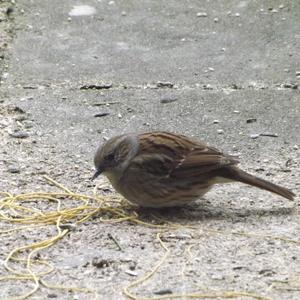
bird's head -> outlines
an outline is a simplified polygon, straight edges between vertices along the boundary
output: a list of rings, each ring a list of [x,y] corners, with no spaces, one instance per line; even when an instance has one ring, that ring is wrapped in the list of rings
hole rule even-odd
[[[112,176],[115,180],[121,177],[124,171],[127,167],[132,158],[137,154],[139,146],[138,140],[137,136],[127,134],[118,136],[112,138],[107,141],[97,149],[94,159],[94,163],[96,168],[96,171],[92,179],[93,180],[99,176],[102,173],[106,175],[111,179]]]

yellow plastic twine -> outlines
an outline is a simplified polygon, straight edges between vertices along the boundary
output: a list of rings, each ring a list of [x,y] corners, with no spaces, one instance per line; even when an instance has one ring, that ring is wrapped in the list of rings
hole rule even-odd
[[[165,251],[164,255],[154,268],[148,273],[144,276],[137,280],[133,282],[128,286],[123,289],[124,294],[130,298],[136,300],[151,300],[174,299],[217,299],[215,298],[222,299],[234,298],[243,297],[241,296],[259,300],[271,300],[269,298],[252,293],[240,291],[241,292],[233,291],[221,291],[223,292],[208,291],[204,293],[198,292],[189,293],[181,294],[172,294],[149,298],[145,297],[141,297],[137,296],[128,290],[139,285],[143,283],[152,277],[166,261],[170,254],[170,250],[166,245],[161,239],[162,233],[157,233],[157,239],[161,246]],[[190,245],[185,251],[191,255],[191,248],[196,245]]]
[[[48,261],[39,257],[39,251],[51,247],[66,236],[71,229],[97,215],[100,222],[107,222],[112,223],[128,221],[138,225],[150,227],[160,231],[156,237],[164,252],[159,262],[146,274],[123,289],[124,295],[135,300],[148,300],[190,298],[204,299],[223,298],[234,298],[247,297],[260,300],[266,300],[270,298],[243,291],[210,291],[204,288],[205,292],[196,292],[184,294],[174,294],[148,298],[138,296],[131,291],[154,276],[169,257],[171,253],[166,244],[161,239],[166,230],[182,228],[200,231],[199,227],[185,226],[153,216],[158,220],[159,224],[148,223],[140,220],[137,212],[128,209],[128,205],[119,198],[96,195],[96,189],[92,196],[75,193],[47,176],[43,176],[47,182],[59,188],[60,192],[34,192],[15,195],[5,192],[0,192],[0,220],[6,225],[5,229],[0,230],[0,234],[9,235],[21,231],[30,231],[42,228],[54,226],[55,232],[51,237],[38,242],[31,243],[15,248],[8,253],[4,262],[8,275],[0,277],[1,281],[25,282],[32,288],[23,294],[8,299],[21,300],[27,298],[35,293],[43,286],[49,289],[54,289],[91,294],[92,299],[98,298],[96,291],[82,287],[69,287],[50,284],[45,280],[45,276],[55,271],[54,266]],[[300,242],[285,237],[271,236],[240,232],[226,232],[210,229],[202,229],[202,231],[211,234],[241,235],[248,237],[276,239],[291,243],[300,244]],[[37,208],[39,202],[46,202],[50,205],[55,205],[55,209],[48,209],[44,211]],[[192,257],[191,250],[194,245],[187,247],[186,252]]]
[[[24,294],[10,299],[24,299],[35,293],[39,289],[41,284],[49,288],[53,288],[77,292],[92,293],[96,292],[85,288],[56,286],[50,285],[42,278],[51,273],[56,269],[48,262],[38,258],[33,258],[38,252],[53,245],[64,237],[70,230],[70,226],[64,224],[71,224],[76,225],[87,220],[96,214],[103,212],[109,212],[117,218],[109,221],[122,221],[131,219],[133,216],[124,215],[120,209],[111,207],[111,203],[104,197],[80,195],[72,192],[49,177],[45,176],[46,180],[63,190],[64,192],[49,193],[45,192],[30,193],[17,195],[13,195],[5,192],[1,193],[4,197],[0,199],[0,220],[13,225],[17,224],[18,226],[0,231],[0,234],[11,234],[18,231],[31,230],[55,224],[56,230],[56,235],[47,239],[13,249],[7,256],[4,262],[4,266],[10,275],[0,277],[1,282],[10,280],[19,281],[29,281],[34,284],[33,288],[28,292]],[[56,210],[53,211],[43,212],[36,208],[30,207],[23,205],[34,201],[35,202],[41,201],[56,202]],[[68,200],[75,200],[82,203],[75,207],[62,208],[62,198],[64,202]],[[27,265],[22,271],[12,268],[11,264],[17,262]],[[43,266],[46,270],[37,273],[31,268],[35,265]],[[20,256],[29,251],[26,258],[20,258]]]

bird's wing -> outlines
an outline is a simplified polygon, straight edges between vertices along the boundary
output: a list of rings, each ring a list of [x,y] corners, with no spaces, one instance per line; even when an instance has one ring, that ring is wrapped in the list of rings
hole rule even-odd
[[[129,166],[126,171],[127,174],[130,173],[140,174],[142,176],[146,176],[160,178],[169,177],[170,173],[175,167],[173,159],[165,155],[159,154],[145,154],[136,156],[131,162]]]
[[[145,154],[136,156],[131,162],[127,171],[133,172],[136,174],[140,174],[149,175],[149,178],[153,176],[157,179],[160,178],[171,178],[184,179],[193,178],[223,167],[239,163],[234,158],[220,154],[216,154],[209,151],[195,149],[186,155],[176,159],[164,154]]]
[[[170,174],[171,177],[180,179],[181,178],[195,178],[201,175],[208,174],[212,171],[222,168],[226,166],[238,164],[237,160],[229,156],[223,154],[219,152],[216,152],[214,148],[207,147],[203,149],[198,149],[196,148],[191,151],[181,159]]]
[[[189,138],[184,136],[165,132],[152,132],[150,133],[146,133],[139,136],[140,142],[140,149],[138,155],[130,162],[131,170],[143,170],[148,173],[159,177],[184,178],[186,179],[207,173],[225,166],[237,164],[239,162],[229,156],[225,155],[214,147],[207,146],[206,144]]]

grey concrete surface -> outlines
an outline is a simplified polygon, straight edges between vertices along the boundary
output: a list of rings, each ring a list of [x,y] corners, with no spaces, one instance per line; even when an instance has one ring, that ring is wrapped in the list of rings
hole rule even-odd
[[[1,85],[0,170],[0,191],[20,192],[48,189],[41,176],[45,173],[74,190],[89,194],[94,186],[89,180],[93,170],[93,153],[103,138],[130,131],[165,130],[180,132],[203,140],[229,153],[239,155],[244,169],[290,188],[300,194],[300,92],[300,13],[300,2],[296,1],[124,1],[18,0],[14,13],[15,39],[9,46],[10,61],[9,68]],[[135,290],[142,297],[154,297],[156,292],[164,288],[171,289],[173,293],[188,293],[204,287],[210,290],[240,290],[257,293],[271,299],[300,299],[300,270],[299,243],[291,243],[272,239],[231,235],[210,235],[201,231],[207,228],[285,236],[299,241],[299,197],[292,203],[263,191],[237,184],[215,187],[202,201],[187,208],[161,213],[168,219],[186,225],[198,226],[199,231],[181,230],[192,237],[187,240],[167,241],[173,253],[160,272],[148,282]],[[46,252],[59,271],[49,279],[67,285],[85,286],[96,289],[102,299],[123,299],[122,288],[135,279],[125,272],[133,263],[138,278],[151,268],[164,253],[154,242],[155,230],[126,223],[118,224],[103,224],[98,220],[92,220]],[[78,295],[45,289],[38,292],[33,300],[54,294],[60,299],[90,299],[88,295]],[[93,16],[68,17],[74,5],[91,5],[97,12]],[[113,231],[123,245],[125,253],[117,252],[105,235]],[[101,270],[94,267],[91,261],[100,257],[112,262],[109,267]],[[184,251],[190,244],[195,244],[194,257],[190,259]],[[82,89],[85,85],[112,85],[107,89]],[[276,289],[272,285],[276,280],[287,281],[282,290]],[[29,134],[28,138],[18,139],[10,136],[14,132]],[[6,245],[12,247],[16,242],[10,239]],[[1,260],[8,248],[3,246]],[[109,113],[101,118],[95,114]],[[260,134],[270,134],[276,136],[257,136]],[[10,289],[7,295],[14,296]]]

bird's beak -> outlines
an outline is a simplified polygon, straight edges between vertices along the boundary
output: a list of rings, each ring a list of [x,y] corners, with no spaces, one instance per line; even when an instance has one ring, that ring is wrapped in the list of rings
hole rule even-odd
[[[103,171],[102,169],[98,169],[92,177],[91,179],[92,181],[96,179]]]

